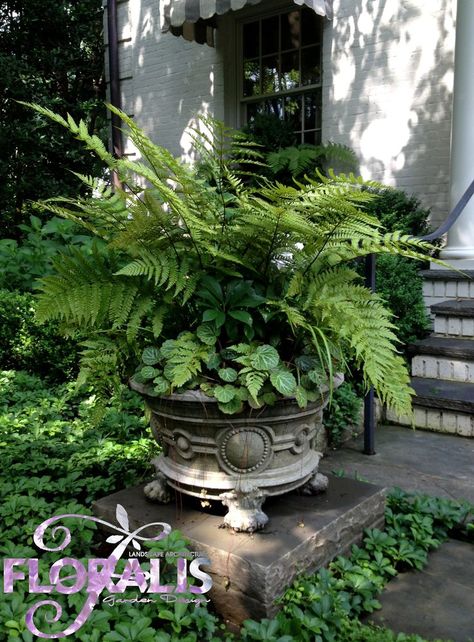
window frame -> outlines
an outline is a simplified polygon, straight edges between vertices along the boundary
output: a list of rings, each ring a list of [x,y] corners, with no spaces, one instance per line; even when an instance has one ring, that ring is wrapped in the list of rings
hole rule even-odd
[[[236,72],[235,120],[239,128],[246,124],[246,105],[258,103],[268,99],[285,97],[295,95],[315,95],[316,92],[320,92],[319,108],[321,113],[319,128],[304,129],[304,120],[301,124],[301,132],[294,132],[301,137],[297,144],[303,143],[305,133],[316,132],[321,140],[323,127],[322,118],[323,86],[324,68],[323,70],[325,20],[320,16],[320,34],[319,43],[312,43],[298,46],[299,69],[301,73],[302,53],[305,49],[320,45],[320,76],[319,83],[314,83],[280,91],[252,96],[244,96],[244,78],[243,67],[244,63],[243,46],[243,35],[244,25],[254,22],[259,21],[260,39],[258,58],[260,67],[263,58],[261,25],[263,20],[289,12],[298,10],[302,12],[304,7],[286,1],[276,2],[272,8],[262,6],[254,7],[243,16],[235,19],[234,37],[235,41],[235,51],[234,68]],[[277,54],[281,65],[281,57],[284,53],[294,51],[296,48],[282,50],[281,33],[280,28]]]

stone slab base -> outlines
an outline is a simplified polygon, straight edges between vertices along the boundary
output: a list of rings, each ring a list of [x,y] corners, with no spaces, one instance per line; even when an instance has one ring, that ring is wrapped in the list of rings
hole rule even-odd
[[[128,512],[131,529],[155,521],[167,522],[176,530],[180,530],[191,543],[192,549],[201,553],[211,561],[210,568],[205,570],[213,576],[213,587],[210,593],[215,609],[228,622],[239,625],[247,618],[259,619],[274,616],[278,609],[273,602],[299,574],[314,571],[330,562],[334,557],[347,551],[352,544],[361,540],[364,528],[382,526],[385,503],[385,489],[354,480],[330,476],[328,491],[316,497],[301,496],[297,492],[265,501],[265,510],[271,520],[264,530],[253,534],[237,533],[219,528],[223,521],[223,508],[216,505],[214,509],[199,510],[199,505],[193,498],[177,495],[176,501],[166,505],[152,503],[145,498],[142,486],[126,489],[97,501],[94,505],[95,514],[106,521],[114,522],[117,503],[123,505]]]
[[[408,426],[413,426],[416,428],[438,432],[459,435],[465,437],[474,437],[474,415],[466,413],[444,410],[435,408],[418,407],[414,406],[414,422],[408,417],[399,415],[388,409],[386,417],[388,421],[397,424]]]

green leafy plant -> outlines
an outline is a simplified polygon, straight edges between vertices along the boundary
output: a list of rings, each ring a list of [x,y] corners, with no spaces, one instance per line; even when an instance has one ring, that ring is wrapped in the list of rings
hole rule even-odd
[[[348,382],[344,382],[341,386],[334,391],[333,397],[330,405],[325,408],[323,415],[323,424],[327,432],[329,445],[333,447],[338,447],[342,442],[343,437],[349,427],[354,426],[359,422],[362,403],[361,399],[358,395],[352,383]]]
[[[38,303],[39,319],[59,319],[66,331],[80,330],[90,336],[83,357],[84,372],[105,388],[119,375],[126,376],[139,361],[145,347],[154,348],[154,363],[147,356],[136,375],[156,395],[192,388],[213,396],[231,412],[238,412],[248,400],[258,407],[277,398],[295,396],[303,408],[326,380],[331,386],[333,371],[343,369],[349,356],[362,368],[365,385],[373,385],[382,400],[400,412],[410,411],[411,392],[407,369],[397,350],[391,317],[379,298],[361,285],[349,262],[368,253],[397,254],[423,260],[430,246],[398,232],[385,234],[375,219],[363,211],[373,196],[362,179],[344,175],[309,179],[306,186],[288,187],[262,179],[258,188],[247,185],[239,171],[243,161],[259,170],[263,162],[254,144],[217,122],[204,118],[193,132],[195,149],[207,171],[203,174],[173,158],[167,150],[153,144],[128,116],[112,108],[129,128],[129,135],[145,161],[112,158],[98,137],[89,134],[85,125],[37,106],[35,110],[67,128],[121,177],[123,189],[115,191],[86,176],[79,177],[92,189],[91,197],[51,199],[37,206],[77,223],[107,244],[107,251],[95,249],[88,256],[73,248],[54,261],[55,274],[43,278]]]
[[[39,324],[35,317],[35,308],[36,302],[31,294],[15,292],[0,289],[0,323],[2,330],[0,337],[0,369],[11,369],[24,370],[30,373],[48,377],[48,379],[60,382],[73,378],[77,374],[78,364],[77,345],[74,340],[63,337],[60,332],[57,323],[53,322]]]
[[[291,146],[296,143],[296,138],[292,124],[281,119],[276,115],[265,113],[259,113],[248,124],[244,126],[243,131],[250,139],[260,146],[262,153],[269,153],[274,152],[279,149]]]
[[[12,238],[0,238],[0,288],[11,290],[32,291],[39,278],[51,272],[53,258],[60,252],[69,247],[74,247],[85,252],[90,252],[93,240],[90,234],[85,233],[81,228],[72,222],[57,217],[53,217],[45,223],[35,215],[30,215],[28,224],[24,223],[18,226],[23,238],[19,241]]]
[[[330,168],[346,172],[357,172],[358,160],[353,150],[346,146],[331,142],[324,145],[313,145],[305,144],[287,147],[272,152],[267,155],[267,161],[275,178],[286,183],[291,184],[295,179],[299,180],[303,179],[305,174],[314,175],[316,170],[324,171]]]
[[[394,314],[395,333],[404,346],[425,337],[430,330],[431,324],[424,303],[422,287],[423,280],[419,273],[420,266],[399,256],[381,256],[377,258],[376,285],[377,290]],[[421,202],[414,196],[410,196],[401,190],[391,189],[382,189],[375,192],[375,197],[367,206],[367,211],[376,217],[388,231],[400,230],[404,233],[421,236],[430,232],[429,219],[430,211],[422,206]]]

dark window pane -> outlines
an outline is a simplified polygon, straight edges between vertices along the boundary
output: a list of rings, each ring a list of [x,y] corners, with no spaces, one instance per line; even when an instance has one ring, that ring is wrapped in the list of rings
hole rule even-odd
[[[252,103],[248,103],[246,107],[247,122],[251,122],[257,114],[265,113],[273,115],[283,120],[283,115],[284,111],[283,106],[283,100],[275,97],[260,102]]]
[[[249,60],[244,62],[244,69],[243,92],[244,97],[251,96],[260,94],[260,66],[258,60]]]
[[[287,96],[284,100],[285,120],[290,123],[294,130],[301,130],[302,126],[302,95],[296,95],[294,96]]]
[[[253,58],[259,56],[259,21],[255,22],[249,23],[243,26],[243,58]]]
[[[279,117],[277,118],[283,119],[284,110],[283,107],[283,99],[279,98],[273,98],[265,100],[265,112],[273,115]]]
[[[304,129],[307,130],[321,128],[321,91],[318,90],[313,93],[306,95],[305,99],[304,118]]]
[[[281,49],[284,50],[299,48],[300,46],[300,18],[301,14],[299,10],[297,10],[281,15]]]
[[[264,57],[262,60],[262,93],[266,94],[275,93],[279,90],[278,84],[279,68],[277,55]]]
[[[322,131],[318,130],[316,131],[304,132],[303,137],[303,141],[305,144],[320,145],[321,143],[321,132]]]
[[[262,54],[264,55],[278,52],[279,46],[279,19],[277,15],[273,17],[262,20]]]
[[[303,85],[316,84],[320,84],[321,80],[320,53],[320,46],[315,46],[301,50],[301,81]]]
[[[246,107],[246,122],[250,123],[251,122],[255,119],[256,115],[260,114],[260,113],[264,112],[263,104],[261,103],[249,103]]]
[[[294,51],[282,54],[281,65],[281,90],[288,90],[298,87],[300,84],[299,61],[299,51]]]
[[[322,20],[312,9],[303,8],[302,11],[301,21],[302,25],[302,44],[303,46],[312,44],[321,43],[322,27]]]

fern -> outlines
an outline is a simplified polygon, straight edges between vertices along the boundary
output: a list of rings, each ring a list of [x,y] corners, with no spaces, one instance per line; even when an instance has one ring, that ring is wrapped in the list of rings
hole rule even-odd
[[[297,146],[286,147],[278,151],[269,153],[267,159],[269,165],[275,175],[280,175],[284,172],[289,173],[295,180],[310,170],[314,170],[311,173],[325,166],[333,167],[335,165],[351,169],[355,169],[358,165],[358,161],[354,152],[346,146],[332,142],[327,144],[318,146],[305,144]]]
[[[81,377],[90,377],[104,395],[113,378],[131,376],[143,347],[161,345],[156,367],[144,371],[155,377],[155,394],[182,387],[202,388],[209,395],[219,386],[220,404],[225,412],[238,412],[246,401],[256,407],[294,393],[302,406],[318,397],[318,381],[325,376],[331,381],[335,369],[343,369],[350,358],[361,367],[367,387],[373,384],[380,398],[401,413],[409,410],[411,394],[406,367],[399,355],[390,314],[381,300],[359,284],[351,261],[370,253],[387,253],[425,260],[431,246],[400,233],[387,233],[365,209],[382,186],[354,175],[316,172],[290,187],[260,176],[257,188],[245,179],[250,171],[257,176],[267,168],[258,146],[215,120],[202,117],[192,131],[196,158],[196,167],[188,166],[151,141],[132,119],[115,108],[139,154],[139,160],[115,159],[95,136],[90,135],[83,124],[33,105],[33,109],[67,129],[121,178],[124,187],[116,190],[92,177],[77,175],[90,192],[86,197],[48,199],[35,206],[73,221],[102,242],[89,253],[74,249],[56,258],[53,275],[43,278],[37,311],[41,319],[59,319],[67,333],[79,330],[88,336]],[[324,148],[293,148],[270,158],[274,166],[301,174],[318,164],[326,167],[329,156],[342,160],[348,151],[332,143]],[[226,299],[239,281],[243,283],[238,303]],[[236,376],[233,386],[225,388],[218,371]],[[313,370],[300,370],[298,359],[310,360]],[[216,291],[202,295],[211,282]],[[244,290],[253,292],[253,299],[243,295]],[[267,353],[270,366],[263,370]]]

